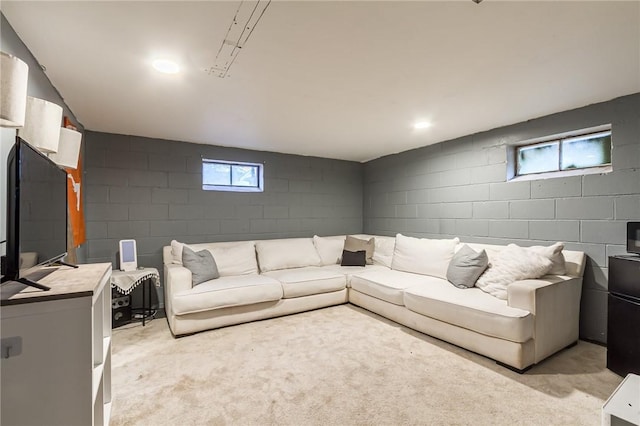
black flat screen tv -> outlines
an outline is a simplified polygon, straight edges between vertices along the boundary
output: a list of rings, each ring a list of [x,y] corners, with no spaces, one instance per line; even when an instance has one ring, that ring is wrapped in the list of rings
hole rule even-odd
[[[18,281],[45,290],[49,288],[36,282],[43,276],[44,268],[61,259],[67,254],[67,173],[46,156],[19,137],[8,155],[7,166],[7,244],[2,281]]]

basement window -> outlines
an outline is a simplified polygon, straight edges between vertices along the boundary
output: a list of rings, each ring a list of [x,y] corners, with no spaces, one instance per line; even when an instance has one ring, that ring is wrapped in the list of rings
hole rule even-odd
[[[222,161],[224,160],[202,159],[202,189],[216,191],[249,192],[263,192],[264,188],[263,171],[263,164],[253,163]]]
[[[524,142],[508,149],[510,161],[509,167],[511,180],[523,180],[597,173],[611,172],[611,125],[546,137],[542,139]]]

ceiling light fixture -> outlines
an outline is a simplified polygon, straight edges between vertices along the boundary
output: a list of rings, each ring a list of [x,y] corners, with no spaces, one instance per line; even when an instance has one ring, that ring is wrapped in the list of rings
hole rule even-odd
[[[425,129],[431,126],[431,123],[426,121],[419,121],[421,122],[416,122],[414,125],[414,129],[418,130],[421,129]]]
[[[157,71],[168,74],[174,74],[179,73],[180,69],[179,65],[175,62],[171,60],[165,59],[158,59],[153,62],[153,66]]]

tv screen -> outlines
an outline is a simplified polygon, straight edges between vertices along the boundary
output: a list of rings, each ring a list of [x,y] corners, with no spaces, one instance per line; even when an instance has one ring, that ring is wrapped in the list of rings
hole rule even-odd
[[[3,281],[11,280],[32,279],[37,282],[37,271],[43,267],[64,257],[67,251],[67,173],[47,157],[22,139],[18,137],[8,157],[7,172],[7,254],[6,269]]]

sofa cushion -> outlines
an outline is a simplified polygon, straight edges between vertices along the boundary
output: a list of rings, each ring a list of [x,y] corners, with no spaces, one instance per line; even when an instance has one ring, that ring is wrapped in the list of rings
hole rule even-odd
[[[216,262],[220,276],[229,276],[249,274],[258,274],[258,268],[255,251],[255,243],[252,241],[242,241],[238,242],[204,243],[189,244],[188,246],[195,251],[206,249],[211,252]],[[182,251],[185,244],[173,240],[171,243],[171,249],[173,257],[173,263],[182,265]]]
[[[367,240],[374,238],[374,249],[372,258],[373,264],[385,266],[390,268],[391,266],[395,245],[396,237],[372,235],[366,234],[354,234],[350,236],[360,239]]]
[[[252,240],[248,242],[227,243],[211,244],[208,248],[216,261],[221,276],[231,276],[253,274],[258,274],[258,267],[255,252],[255,244]]]
[[[192,275],[192,285],[196,285],[210,280],[219,278],[219,272],[215,261],[210,251],[205,249],[198,252],[195,252],[187,246],[185,245],[182,250],[183,266],[190,270]]]
[[[342,274],[330,271],[320,267],[305,267],[292,269],[271,271],[264,274],[267,276],[276,279],[282,284],[283,292],[283,298],[287,299],[337,291],[342,290],[346,288],[346,277]]]
[[[459,288],[470,288],[474,286],[476,281],[488,266],[488,258],[487,253],[483,250],[477,252],[468,246],[464,244],[454,255],[449,265],[447,272],[447,280],[455,286]]]
[[[229,307],[281,300],[283,292],[280,282],[270,277],[254,274],[222,277],[215,280],[208,281],[196,286],[191,289],[173,294],[172,309],[175,315],[181,315]]]
[[[256,241],[256,249],[260,271],[265,272],[276,270],[305,267],[308,266],[321,266],[321,260],[311,238],[292,238],[288,239]]]
[[[566,264],[565,259],[562,252],[564,248],[564,244],[562,242],[558,242],[550,246],[534,246],[526,248],[551,259],[552,266],[548,274],[557,275],[566,275]]]
[[[352,266],[343,266],[339,264],[335,265],[329,265],[321,267],[321,269],[344,275],[346,280],[347,287],[350,287],[351,280],[352,276],[356,274],[360,274],[365,272],[382,271],[386,271],[390,268],[380,265]]]
[[[436,278],[428,276],[386,269],[354,274],[351,278],[350,286],[355,290],[373,297],[398,305],[404,305],[403,294],[404,289],[414,286],[427,285]]]
[[[462,290],[451,285],[445,279],[429,282],[429,285],[415,286],[408,288],[404,291],[404,304],[410,310],[423,315],[486,335],[517,342],[525,342],[533,337],[534,325],[533,316],[530,312],[520,309],[509,307],[505,301],[496,298],[476,288]]]
[[[367,240],[365,240],[348,235],[345,240],[344,246],[344,250],[355,252],[363,250],[366,251],[366,264],[373,264],[373,257],[375,250],[375,238],[373,237]]]
[[[395,249],[396,237],[379,236],[375,236],[375,248],[373,256],[373,264],[385,266],[390,268],[392,263],[393,255]]]
[[[174,264],[183,265],[182,260],[182,254],[184,243],[181,243],[175,240],[172,240],[170,244],[171,245],[172,263]]]
[[[446,279],[448,265],[454,254],[454,250],[459,242],[459,238],[449,239],[424,239],[405,236],[401,234],[397,234],[395,247],[391,269],[424,275],[428,275],[444,279]]]
[[[487,269],[476,282],[475,286],[497,298],[507,300],[507,287],[516,280],[533,279],[538,278],[546,274],[552,268],[552,263],[550,259],[533,251],[531,251],[511,243],[497,255]]]
[[[314,245],[321,259],[322,266],[338,264],[344,246],[345,236],[340,236],[320,237],[316,235],[313,238]]]

